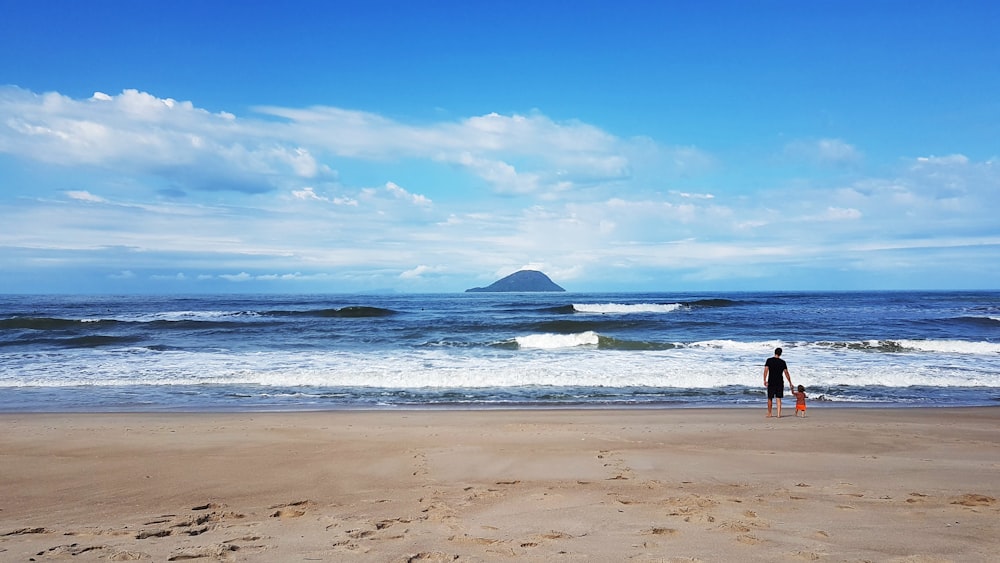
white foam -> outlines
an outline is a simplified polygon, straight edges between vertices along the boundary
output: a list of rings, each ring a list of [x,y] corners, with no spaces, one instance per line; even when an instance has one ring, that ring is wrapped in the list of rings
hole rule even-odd
[[[538,386],[579,386],[697,388],[716,388],[724,386],[760,387],[763,365],[772,343],[756,342],[746,346],[713,347],[709,346],[642,351],[607,350],[597,347],[598,334],[589,332],[570,335],[537,334],[523,337],[525,346],[536,345],[530,351],[489,348],[472,353],[465,349],[430,348],[398,350],[381,354],[340,350],[235,352],[231,351],[155,351],[143,349],[82,349],[62,354],[5,354],[10,361],[0,373],[0,387],[39,387],[147,385],[254,385],[280,387],[311,387],[464,388]],[[991,356],[956,354],[946,359],[935,353],[886,354],[854,349],[791,346],[785,354],[794,383],[810,388],[829,386],[943,387],[966,386],[1000,387],[1000,375]]]
[[[677,303],[669,304],[642,303],[634,304],[628,304],[608,303],[606,304],[573,304],[574,310],[580,313],[609,314],[663,313],[667,313],[675,311],[683,306]]]
[[[258,316],[258,314],[253,312],[221,311],[165,311],[137,317],[137,320],[144,322],[155,321],[178,321],[193,320],[200,321],[222,319],[241,316]]]
[[[208,321],[238,317],[261,317],[257,312],[248,311],[189,310],[167,311],[134,315],[116,316],[114,315],[80,319],[83,323],[98,322],[108,320],[122,322],[139,322],[143,323],[161,321]]]
[[[568,348],[580,346],[596,346],[599,341],[599,337],[597,333],[593,331],[571,334],[553,334],[549,333],[520,336],[515,339],[519,347],[523,349],[549,349]]]
[[[960,341],[956,340],[898,340],[900,346],[906,349],[915,350],[925,352],[950,353],[963,354],[1000,354],[1000,343]]]
[[[766,341],[744,342],[721,339],[693,342],[686,345],[686,347],[693,348],[705,348],[732,351],[762,353],[770,353],[774,348],[788,345],[778,341]]]

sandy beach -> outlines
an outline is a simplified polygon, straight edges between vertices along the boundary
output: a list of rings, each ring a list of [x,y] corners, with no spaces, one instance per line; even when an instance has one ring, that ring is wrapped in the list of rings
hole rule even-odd
[[[810,408],[809,417],[765,419],[763,409],[433,411],[200,414],[0,414],[0,561],[393,561],[991,561],[1000,550],[1000,408],[934,409],[866,409]]]

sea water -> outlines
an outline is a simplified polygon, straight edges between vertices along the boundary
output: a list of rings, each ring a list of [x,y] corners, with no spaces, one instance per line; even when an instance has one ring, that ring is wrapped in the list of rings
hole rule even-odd
[[[794,383],[804,385],[812,403],[860,406],[953,406],[1000,405],[1000,292],[773,292],[765,293],[487,293],[412,295],[0,296],[0,412],[302,410],[369,408],[652,407],[761,406],[764,400],[763,363],[781,346]]]

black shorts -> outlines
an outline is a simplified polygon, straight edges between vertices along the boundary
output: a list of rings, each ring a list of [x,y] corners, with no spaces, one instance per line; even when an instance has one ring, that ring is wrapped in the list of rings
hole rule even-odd
[[[779,398],[783,398],[783,394],[784,386],[783,382],[779,382],[777,386],[769,383],[767,390],[768,395],[768,399]]]

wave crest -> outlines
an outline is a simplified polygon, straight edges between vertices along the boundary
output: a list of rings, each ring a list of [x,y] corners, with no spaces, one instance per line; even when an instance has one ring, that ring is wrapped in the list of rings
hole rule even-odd
[[[606,303],[604,304],[573,304],[573,309],[578,313],[601,314],[626,314],[649,313],[669,313],[681,308],[682,304],[676,303],[665,304],[649,303],[626,304],[612,303]]]
[[[600,339],[598,333],[591,331],[571,334],[555,334],[549,333],[520,336],[515,338],[519,348],[524,349],[551,349],[568,348],[580,346],[597,346]]]

